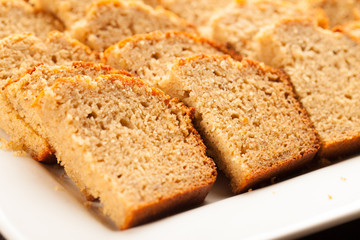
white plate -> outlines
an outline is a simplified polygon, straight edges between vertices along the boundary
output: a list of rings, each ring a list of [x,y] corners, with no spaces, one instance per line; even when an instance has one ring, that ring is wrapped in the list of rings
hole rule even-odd
[[[117,231],[107,218],[101,215],[96,207],[87,207],[83,198],[68,178],[63,176],[61,168],[54,166],[44,166],[27,157],[19,157],[10,152],[0,150],[0,230],[4,236],[10,239],[88,239],[149,239],[226,239],[230,238],[243,239],[261,239],[298,237],[360,217],[360,157],[354,157],[347,160],[319,170],[308,173],[274,185],[236,196],[231,197],[226,179],[220,177],[203,205],[126,231]],[[0,137],[5,137],[4,133],[0,132]]]

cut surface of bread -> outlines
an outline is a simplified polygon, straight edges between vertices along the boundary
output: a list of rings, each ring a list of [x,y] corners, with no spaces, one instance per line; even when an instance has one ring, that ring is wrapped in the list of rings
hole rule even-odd
[[[6,98],[4,91],[6,84],[12,79],[16,79],[25,74],[28,69],[33,67],[39,63],[43,63],[51,65],[62,64],[68,64],[74,61],[97,61],[97,57],[88,48],[76,41],[70,39],[61,33],[57,32],[51,32],[46,41],[42,41],[30,33],[19,34],[15,34],[0,40],[0,119],[0,127],[8,133],[12,140],[17,142],[26,151],[34,158],[40,161],[46,161],[48,158],[53,159],[52,150],[45,139],[41,137],[26,123],[22,119]]]
[[[184,60],[179,60],[178,64],[174,66],[167,79],[163,80],[160,85],[170,96],[177,97],[188,106],[195,108],[195,123],[217,165],[230,178],[232,187],[234,193],[240,193],[254,186],[261,181],[276,176],[312,159],[319,148],[319,139],[306,112],[294,96],[293,89],[287,77],[283,72],[266,67],[256,62],[245,59],[239,62],[225,56],[215,57],[197,56]]]
[[[109,215],[119,228],[124,229],[141,223],[183,205],[194,204],[202,202],[215,180],[216,176],[215,163],[205,155],[205,148],[200,137],[192,125],[190,116],[192,111],[181,103],[171,99],[158,90],[149,88],[140,80],[122,75],[108,75],[93,79],[87,76],[60,79],[51,87],[41,93],[34,106],[49,136],[49,140],[56,150],[57,156],[67,173],[81,188],[86,186],[86,191],[101,201],[105,215]]]
[[[222,55],[229,54],[238,59],[242,58],[235,53],[229,51],[223,46],[210,41],[187,33],[179,32],[169,32],[165,33],[157,32],[141,35],[137,35],[124,40],[117,44],[107,49],[104,53],[103,58],[103,62],[117,69],[124,69],[137,75],[141,79],[151,85],[158,87],[157,83],[162,79],[171,68],[176,59],[193,56],[201,54],[212,55]]]
[[[30,32],[34,34],[42,39],[46,39],[48,32],[56,30],[62,31],[63,29],[61,22],[50,15],[45,13],[35,11],[35,9],[29,4],[24,1],[20,0],[0,0],[0,39],[16,33]]]
[[[252,57],[253,45],[252,45],[254,36],[263,28],[272,24],[282,19],[297,17],[301,17],[312,18],[316,22],[322,26],[327,26],[327,19],[320,9],[312,10],[304,8],[292,3],[283,1],[265,1],[240,1],[230,5],[222,11],[213,19],[211,24],[212,28],[212,38],[221,42],[226,43],[238,51],[244,57]]]
[[[101,75],[114,74],[112,73],[122,74],[130,76],[130,74],[124,71],[116,71],[110,67],[100,64],[77,62],[73,62],[71,66],[57,66],[41,65],[35,67],[22,77],[10,83],[5,87],[4,94],[11,105],[25,122],[39,135],[45,139],[47,137],[34,110],[33,111],[32,105],[38,95],[46,88],[51,87],[58,78],[64,78],[82,75],[92,77],[96,77]],[[26,134],[22,137],[26,138]]]
[[[169,31],[173,30],[191,32],[196,32],[195,28],[172,13],[159,8],[154,9],[140,2],[105,0],[94,3],[88,12],[85,19],[76,23],[71,30],[71,35],[95,50],[102,51],[108,47],[128,37],[138,34],[142,34],[157,31]]]
[[[290,76],[300,100],[309,113],[312,120],[319,134],[323,145],[319,155],[326,157],[333,157],[359,150],[360,144],[360,96],[359,92],[360,86],[360,46],[358,42],[344,34],[322,29],[313,25],[310,21],[298,20],[289,20],[278,24],[272,28],[268,29],[259,35],[257,40],[259,44],[258,51],[258,58],[268,64],[285,70]]]
[[[199,0],[195,1],[189,0],[160,0],[160,5],[164,7],[164,8],[173,12],[184,19],[198,27],[200,31],[203,35],[208,35],[201,30],[207,26],[208,26],[210,20],[213,15],[224,8],[231,3],[232,3],[236,0],[225,0],[221,1],[215,0]]]
[[[36,7],[44,11],[48,11],[58,17],[64,23],[67,28],[71,28],[74,23],[84,18],[85,18],[87,10],[91,7],[92,4],[98,2],[99,0],[54,0],[50,1],[46,0],[30,0]],[[120,0],[123,1],[134,1],[143,2],[151,6],[157,6],[158,4],[157,0]]]
[[[328,17],[331,28],[337,25],[347,24],[345,23],[356,20],[360,20],[360,0],[307,0],[309,7],[318,7],[324,10],[324,11]]]

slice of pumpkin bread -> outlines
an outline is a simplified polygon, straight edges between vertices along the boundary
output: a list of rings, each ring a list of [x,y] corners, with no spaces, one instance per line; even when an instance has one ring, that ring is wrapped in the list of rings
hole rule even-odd
[[[41,120],[49,138],[50,143],[54,146],[58,158],[68,174],[78,185],[103,203],[103,211],[122,229],[136,225],[184,205],[195,204],[202,202],[215,180],[216,174],[214,162],[205,155],[205,148],[200,137],[192,125],[191,120],[192,110],[175,100],[171,100],[159,90],[148,88],[140,79],[127,77],[123,75],[106,75],[95,79],[83,76],[57,80],[53,87],[45,89],[35,102],[34,107]]]
[[[71,29],[70,33],[75,38],[87,45],[94,50],[103,51],[108,47],[128,37],[138,34],[142,34],[157,31],[169,31],[174,30],[178,31],[195,32],[195,28],[183,20],[179,18],[174,14],[160,8],[154,9],[140,2],[108,0],[103,0],[95,3],[88,11],[85,19],[76,23]]]
[[[248,1],[239,1],[230,5],[213,18],[211,26],[212,26],[212,38],[220,42],[226,43],[240,53],[244,57],[252,58],[253,46],[253,38],[261,29],[274,23],[282,19],[298,17],[312,18],[316,22],[322,26],[327,26],[327,19],[324,13],[318,9],[308,9],[292,3],[283,1],[271,1],[267,0],[259,1]]]
[[[195,108],[195,124],[220,169],[230,178],[232,187],[234,193],[240,193],[254,186],[261,181],[266,180],[292,169],[312,159],[319,148],[319,139],[306,112],[296,98],[291,85],[286,75],[278,70],[274,70],[259,63],[245,59],[239,62],[225,56],[208,57],[203,55],[184,60],[179,60],[178,64],[174,66],[168,78],[160,82],[160,86],[170,95],[178,98],[188,106]]]
[[[63,29],[61,22],[50,15],[45,13],[36,11],[31,5],[22,0],[0,0],[0,39],[16,33],[30,32],[34,34],[42,39],[46,39],[48,32],[56,30],[62,31]]]
[[[70,39],[61,33],[57,32],[49,33],[48,39],[45,42],[37,38],[31,33],[16,34],[0,40],[0,128],[4,129],[9,135],[11,139],[17,143],[34,158],[40,161],[45,161],[53,158],[52,151],[46,140],[38,135],[20,116],[8,101],[5,95],[4,90],[7,83],[12,79],[16,79],[25,74],[28,69],[33,67],[39,63],[43,63],[51,65],[62,64],[71,64],[72,61],[97,61],[97,57],[86,47],[77,41]]]
[[[257,38],[258,44],[258,54],[257,58],[272,66],[284,69],[290,76],[300,100],[308,112],[319,134],[323,145],[319,155],[330,158],[360,150],[360,97],[359,93],[360,85],[360,44],[348,35],[323,29],[316,26],[310,21],[295,19],[281,22],[259,34]]]
[[[37,134],[46,139],[47,137],[39,120],[32,107],[32,104],[41,91],[48,87],[51,87],[58,78],[64,78],[82,75],[93,77],[115,73],[120,74],[124,74],[128,76],[132,76],[130,74],[124,71],[117,71],[109,67],[100,64],[77,62],[73,62],[71,66],[57,66],[41,65],[29,70],[27,74],[16,80],[8,84],[5,89],[4,93],[7,99],[20,116]],[[29,136],[24,135],[23,138],[27,138]],[[31,139],[27,140],[31,142]]]
[[[240,56],[234,52],[231,52],[223,46],[205,39],[187,33],[179,32],[169,32],[165,33],[157,32],[141,35],[137,35],[124,40],[106,50],[103,55],[103,62],[117,69],[123,69],[135,74],[144,81],[153,86],[158,86],[157,84],[166,74],[171,68],[176,59],[193,56],[201,54],[212,55],[222,55],[229,54],[235,58],[241,60]]]

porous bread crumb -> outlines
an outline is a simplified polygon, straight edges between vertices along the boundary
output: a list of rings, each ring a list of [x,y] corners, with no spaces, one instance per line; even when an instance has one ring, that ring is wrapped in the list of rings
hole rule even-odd
[[[117,69],[124,69],[136,75],[141,79],[150,85],[158,87],[158,84],[171,68],[176,59],[194,56],[199,54],[214,55],[224,55],[228,54],[239,60],[242,58],[236,53],[230,51],[220,44],[218,44],[197,36],[182,32],[170,32],[164,33],[160,32],[148,33],[150,34],[137,35],[124,40],[106,50],[103,55],[103,62]]]
[[[196,32],[195,28],[184,20],[179,18],[172,13],[160,8],[154,9],[140,2],[105,0],[101,0],[92,5],[87,14],[85,19],[81,20],[74,24],[70,30],[70,35],[87,45],[94,50],[103,51],[110,46],[128,37],[139,34],[149,33],[155,31],[170,31],[172,30],[190,32]]]
[[[5,87],[11,79],[14,80],[26,73],[28,69],[40,63],[52,65],[59,64],[68,64],[74,60],[83,61],[97,61],[97,55],[95,55],[86,47],[77,41],[70,38],[59,32],[51,32],[45,42],[41,40],[30,33],[14,34],[0,40],[0,123],[0,128],[4,129],[13,141],[22,146],[22,149],[29,153],[32,157],[40,161],[49,161],[53,160],[52,149],[44,138],[38,135],[22,118],[16,111],[6,97],[4,91]]]
[[[128,76],[132,76],[130,74],[124,71],[117,71],[110,67],[100,64],[77,62],[72,62],[71,66],[59,66],[39,65],[28,71],[28,73],[15,81],[8,84],[4,90],[4,94],[11,105],[24,121],[28,125],[41,137],[45,140],[47,138],[39,119],[32,106],[38,95],[45,89],[52,86],[57,79],[81,75],[85,75],[91,77],[110,74],[123,74]],[[71,121],[70,115],[66,117]]]
[[[235,3],[231,4],[212,19],[211,28],[212,26],[212,38],[220,42],[226,43],[240,53],[244,57],[252,58],[253,48],[253,37],[263,28],[271,25],[282,19],[298,17],[310,18],[323,27],[327,26],[327,20],[322,11],[318,9],[306,9],[295,4],[283,1],[272,1],[264,0],[262,1],[243,1],[240,3]]]
[[[187,108],[181,103],[170,99],[159,90],[149,88],[139,79],[127,77],[123,75],[107,75],[94,79],[89,77],[81,76],[59,80],[49,89],[40,94],[35,105],[50,142],[55,149],[58,157],[66,172],[79,187],[87,191],[104,205],[103,212],[112,218],[119,228],[123,229],[136,225],[180,206],[202,202],[216,178],[216,172],[214,162],[205,155],[205,147],[191,123],[192,110]],[[78,116],[69,120],[66,115]]]
[[[225,7],[235,0],[221,0],[223,1],[215,0],[199,0],[195,1],[189,0],[159,0],[162,7],[173,12],[184,19],[198,27],[202,35],[207,36],[208,26],[209,28],[209,22],[213,15],[215,15],[218,11],[222,11]]]
[[[312,159],[319,147],[319,141],[316,133],[305,111],[296,99],[289,81],[285,74],[278,70],[274,70],[256,62],[246,59],[240,62],[234,61],[230,57],[218,56],[211,57],[205,56],[198,56],[179,61],[168,74],[169,76],[159,83],[160,87],[167,93],[174,97],[178,98],[187,105],[195,108],[195,123],[219,168],[230,178],[233,192],[238,193],[245,191],[262,181],[268,180],[282,172],[290,171],[297,165],[304,163]],[[242,121],[245,117],[248,121]]]
[[[274,67],[284,69],[289,75],[301,102],[308,112],[319,134],[322,143],[322,147],[319,153],[320,157],[332,158],[358,151],[360,144],[360,95],[358,89],[360,89],[360,60],[359,56],[360,48],[360,43],[346,35],[317,27],[310,21],[295,19],[281,22],[272,27],[265,30],[257,36],[257,58],[265,63]]]
[[[87,10],[91,7],[91,4],[95,3],[100,0],[50,0],[52,1],[44,0],[30,0],[38,9],[49,12],[57,17],[64,23],[67,28],[71,28],[74,23],[84,18],[85,18]],[[157,0],[127,0],[128,1],[138,1],[143,2],[151,6],[158,6]],[[126,0],[120,0],[125,2]]]
[[[32,6],[24,1],[20,0],[0,0],[0,39],[16,33],[30,32],[42,39],[46,39],[48,33],[52,31],[57,30],[62,31],[64,28],[61,22],[49,14],[41,12],[36,11]]]
[[[326,14],[328,18],[330,23],[330,27],[336,27],[334,26],[345,24],[351,21],[360,20],[360,0],[307,0],[308,7],[315,7],[323,9]]]

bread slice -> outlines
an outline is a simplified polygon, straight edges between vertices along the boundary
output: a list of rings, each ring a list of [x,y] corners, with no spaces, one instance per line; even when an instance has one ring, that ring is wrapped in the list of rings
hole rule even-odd
[[[321,8],[324,10],[328,17],[331,28],[337,25],[347,24],[345,23],[356,20],[360,20],[360,0],[307,0],[309,5],[312,7],[316,7]]]
[[[175,13],[179,16],[198,27],[200,32],[204,35],[207,35],[206,31],[206,27],[209,25],[209,21],[213,15],[220,11],[228,5],[236,0],[224,0],[220,1],[216,0],[199,0],[195,1],[189,0],[159,0],[161,5],[166,9],[171,11]]]
[[[58,78],[65,78],[82,75],[92,77],[116,73],[131,76],[129,73],[122,71],[117,71],[109,67],[100,64],[76,62],[73,62],[71,66],[59,66],[39,65],[28,71],[28,73],[20,78],[10,83],[5,87],[4,92],[5,96],[20,116],[37,134],[46,139],[47,137],[39,120],[32,107],[32,104],[40,93],[42,91],[46,88],[51,87]],[[23,138],[27,137],[25,134]]]
[[[245,59],[240,62],[236,61],[226,56],[198,56],[187,59],[181,59],[173,68],[168,77],[158,84],[171,96],[178,98],[188,106],[195,108],[195,124],[220,169],[230,178],[232,187],[234,193],[240,193],[254,186],[261,181],[268,179],[284,172],[289,171],[313,158],[319,147],[318,137],[306,112],[294,95],[292,86],[285,74],[279,70],[275,70],[253,61]]]
[[[104,0],[94,3],[87,13],[85,20],[76,23],[71,30],[71,35],[87,45],[96,50],[103,51],[108,47],[115,44],[121,40],[134,35],[147,33],[155,31],[166,31],[175,30],[180,31],[195,32],[195,28],[173,14],[169,12],[159,8],[154,9],[144,4],[138,2],[107,0]]]
[[[358,21],[349,22],[346,24],[340,25],[335,27],[333,30],[336,32],[342,32],[346,34],[347,34],[352,37],[356,40],[360,41],[360,20]]]
[[[56,150],[58,158],[69,176],[80,186],[102,202],[104,214],[108,214],[120,229],[125,229],[153,218],[184,205],[193,204],[202,202],[215,180],[216,176],[215,166],[212,160],[205,155],[205,148],[200,137],[191,124],[192,109],[187,108],[181,103],[171,99],[158,90],[149,88],[140,80],[122,75],[106,75],[95,79],[83,76],[57,80],[54,86],[44,91],[34,104],[36,110],[49,137],[49,140]]]
[[[76,41],[70,39],[64,35],[58,32],[49,33],[49,38],[45,41],[40,40],[30,33],[16,34],[0,40],[0,127],[8,133],[12,140],[16,142],[34,158],[40,161],[53,160],[52,150],[45,139],[39,136],[20,116],[8,101],[3,90],[10,79],[16,79],[25,74],[28,69],[33,67],[39,63],[43,63],[51,65],[62,64],[68,64],[73,61],[77,60],[90,61],[97,61],[97,56],[93,54],[88,48]]]
[[[297,19],[282,22],[262,32],[257,39],[259,44],[258,51],[258,58],[268,64],[285,70],[290,76],[300,100],[309,113],[322,142],[322,148],[319,155],[329,158],[359,150],[360,144],[360,97],[358,89],[360,89],[360,47],[359,42],[344,34],[322,29],[316,26],[311,21],[295,20]]]
[[[215,55],[222,55],[229,54],[238,59],[242,59],[239,55],[226,49],[224,46],[196,36],[181,32],[171,32],[163,33],[159,32],[149,33],[150,34],[139,35],[126,39],[106,50],[103,55],[103,62],[117,69],[124,69],[137,75],[144,81],[153,86],[157,87],[157,83],[162,79],[171,68],[176,59],[181,58],[188,57],[200,54]]]
[[[16,33],[29,32],[33,33],[37,36],[43,39],[46,39],[47,34],[51,31],[57,30],[61,31],[63,30],[63,26],[61,22],[50,15],[45,13],[35,11],[35,9],[29,4],[24,1],[20,0],[0,0],[0,39]]]
[[[327,25],[327,20],[324,13],[318,9],[313,10],[304,8],[296,4],[283,1],[276,1],[265,0],[261,1],[239,1],[236,3],[230,5],[212,20],[212,38],[216,40],[227,44],[239,52],[244,57],[252,57],[253,45],[252,45],[254,36],[264,27],[268,26],[282,19],[297,17],[302,17],[311,18],[320,25],[326,27]]]
[[[87,10],[91,7],[92,4],[98,2],[99,0],[54,0],[50,1],[46,0],[30,0],[36,7],[44,11],[50,12],[59,18],[64,24],[68,29],[71,28],[74,23],[84,18],[85,18]],[[157,0],[126,0],[129,1],[134,1],[143,2],[151,6],[155,6],[158,5]],[[121,1],[127,1],[123,0]]]

